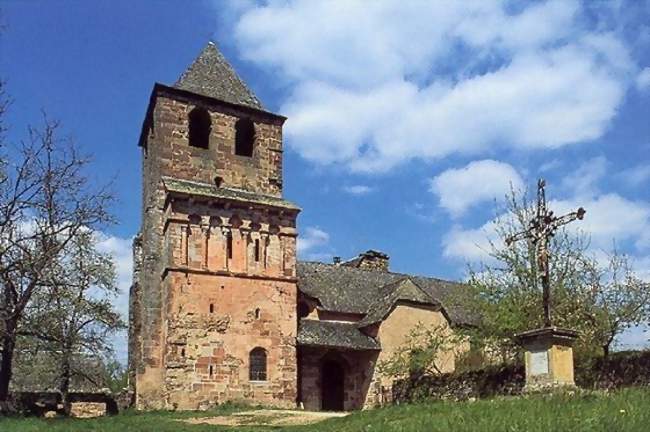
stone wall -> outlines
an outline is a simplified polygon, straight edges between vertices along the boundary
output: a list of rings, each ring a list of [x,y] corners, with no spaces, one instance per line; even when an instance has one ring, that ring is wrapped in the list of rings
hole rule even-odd
[[[392,388],[393,403],[415,402],[427,399],[446,400],[465,400],[473,398],[485,398],[500,395],[518,395],[522,393],[525,383],[525,371],[523,365],[499,365],[461,373],[451,373],[433,376],[425,375],[414,376],[395,382]]]
[[[233,187],[274,196],[282,196],[282,125],[284,118],[250,110],[241,110],[221,104],[217,101],[210,103],[204,99],[188,100],[165,94],[156,97],[154,113],[150,120],[152,135],[144,147],[145,157],[158,155],[157,162],[160,166],[161,175],[213,184],[216,176],[221,177],[223,187]],[[196,107],[207,109],[211,119],[211,128],[208,149],[189,146],[188,141],[189,125],[188,114]],[[253,157],[237,156],[234,151],[235,141],[235,122],[242,117],[251,119],[254,123],[255,135]]]
[[[26,415],[42,416],[63,415],[64,411],[60,393],[56,392],[12,392],[10,395],[11,412]],[[122,395],[118,395],[102,392],[98,393],[88,392],[71,392],[69,396],[71,403],[71,416],[84,418],[118,414],[118,410],[124,409],[124,407],[120,407],[118,401]]]
[[[324,359],[333,359],[341,364],[345,369],[344,384],[344,410],[354,410],[379,404],[381,398],[380,389],[373,380],[375,373],[376,362],[378,353],[374,351],[344,351],[302,347],[300,351],[300,401],[305,410],[319,410],[323,407],[321,399],[323,380],[328,378],[321,375],[321,367]]]
[[[394,402],[411,402],[428,399],[463,400],[471,398],[484,398],[502,395],[517,395],[522,393],[525,385],[525,369],[523,364],[508,364],[506,365],[493,365],[480,369],[434,376],[421,375],[398,381],[393,386]],[[575,380],[578,387],[586,389],[612,389],[637,386],[650,386],[650,350],[613,353],[607,358],[597,358],[576,363],[575,372]]]

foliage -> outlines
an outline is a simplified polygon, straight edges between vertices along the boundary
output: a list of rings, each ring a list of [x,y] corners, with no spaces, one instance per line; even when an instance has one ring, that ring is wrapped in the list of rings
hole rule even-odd
[[[604,267],[590,254],[588,238],[582,232],[573,233],[561,228],[549,242],[551,299],[554,325],[578,330],[581,337],[575,349],[579,358],[601,353],[607,354],[614,337],[627,327],[647,321],[650,309],[650,290],[634,275],[625,256],[614,252]],[[449,300],[480,318],[480,325],[467,331],[474,346],[483,348],[493,360],[508,362],[514,359],[518,350],[514,337],[517,333],[544,326],[541,287],[539,283],[536,249],[531,240],[520,241],[506,247],[505,239],[526,229],[534,216],[535,208],[525,195],[512,191],[506,201],[506,211],[494,220],[495,237],[489,241],[488,259],[477,268],[470,268],[469,291]]]
[[[575,373],[575,380],[577,385],[583,388],[596,389],[607,389],[638,386],[646,386],[650,385],[650,350],[643,351],[626,351],[616,352],[606,357],[585,360],[576,364]]]
[[[88,230],[80,230],[61,251],[48,269],[44,279],[45,287],[36,294],[32,300],[32,305],[38,312],[32,319],[24,334],[28,334],[40,340],[45,346],[46,351],[56,359],[59,373],[58,388],[62,395],[64,406],[68,408],[68,395],[72,378],[79,377],[100,387],[101,383],[96,377],[88,373],[87,363],[100,362],[101,357],[112,353],[112,337],[116,331],[126,327],[115,310],[112,301],[118,293],[114,264],[111,255],[98,251],[96,235]]]
[[[650,285],[642,281],[632,270],[627,256],[619,253],[615,250],[608,258],[606,265],[601,266],[594,260],[589,261],[587,269],[587,282],[577,296],[572,299],[576,303],[573,307],[581,312],[586,324],[582,330],[583,338],[590,340],[601,347],[605,356],[609,355],[610,347],[617,335],[631,326],[647,323],[650,317]]]
[[[107,359],[103,364],[102,373],[104,386],[110,390],[114,394],[121,392],[128,386],[128,369],[118,361],[114,359]]]
[[[444,368],[443,359],[445,353],[455,352],[464,340],[444,326],[426,327],[420,323],[409,332],[404,343],[395,350],[388,358],[378,364],[378,371],[384,375],[393,377],[429,374],[440,374]]]
[[[431,402],[415,404],[408,404],[352,413],[346,417],[330,419],[317,424],[282,427],[282,430],[298,432],[341,432],[372,431],[393,432],[450,431],[454,432],[471,431],[508,431],[519,432],[566,431],[645,431],[650,423],[650,391],[645,387],[614,392],[610,394],[590,392],[575,394],[561,394],[520,398],[500,398],[470,402]],[[63,419],[10,418],[0,419],[0,430],[9,430],[17,432],[74,432],[79,431],[126,432],[133,431],[152,432],[180,432],[225,431],[252,432],[267,431],[269,427],[245,426],[234,427],[184,423],[178,420],[190,417],[206,417],[232,414],[234,408],[225,406],[206,412],[155,412],[141,413],[129,412],[115,416],[88,420]],[[239,412],[245,408],[235,408]]]

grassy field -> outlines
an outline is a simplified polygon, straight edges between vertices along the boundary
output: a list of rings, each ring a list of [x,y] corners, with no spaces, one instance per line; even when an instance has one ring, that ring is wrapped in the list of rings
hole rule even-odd
[[[346,417],[330,419],[314,425],[296,426],[278,428],[245,426],[233,427],[188,424],[177,420],[184,418],[223,415],[227,415],[241,408],[225,407],[213,411],[182,413],[163,412],[143,413],[128,412],[117,416],[88,420],[18,418],[0,419],[0,432],[73,432],[90,431],[123,432],[131,431],[172,432],[232,431],[246,432],[275,430],[323,432],[374,431],[446,431],[524,431],[528,432],[545,431],[606,431],[610,432],[627,431],[650,431],[650,388],[620,390],[609,395],[592,393],[575,396],[560,395],[486,400],[458,403],[436,402],[396,406],[354,413]]]

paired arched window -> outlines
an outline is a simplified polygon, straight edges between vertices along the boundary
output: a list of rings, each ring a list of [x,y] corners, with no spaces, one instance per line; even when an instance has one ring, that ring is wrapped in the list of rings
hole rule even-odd
[[[211,119],[209,113],[203,108],[196,107],[190,112],[188,117],[189,123],[189,146],[207,149],[209,146],[209,140],[211,129]]]
[[[249,360],[249,380],[254,381],[267,381],[267,357],[266,352],[262,347],[258,347],[253,349],[250,353]]]
[[[255,130],[253,122],[250,119],[242,118],[235,123],[235,155],[251,157],[252,158],[255,138]]]

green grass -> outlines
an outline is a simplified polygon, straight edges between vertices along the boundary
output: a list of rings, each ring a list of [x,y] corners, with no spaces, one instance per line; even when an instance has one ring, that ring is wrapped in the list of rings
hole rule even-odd
[[[244,426],[236,428],[206,425],[193,425],[175,421],[179,418],[228,414],[243,408],[227,406],[208,412],[155,412],[143,413],[129,412],[116,416],[89,420],[20,418],[0,419],[0,432],[79,432],[84,431],[127,432],[131,431],[172,432],[233,431],[244,432],[282,430],[294,432],[409,431],[446,431],[523,431],[527,432],[546,431],[650,431],[650,388],[623,389],[610,394],[588,393],[577,395],[532,396],[521,398],[503,398],[460,403],[446,402],[434,402],[396,406],[354,413],[348,417],[332,419],[313,425],[277,428]]]

